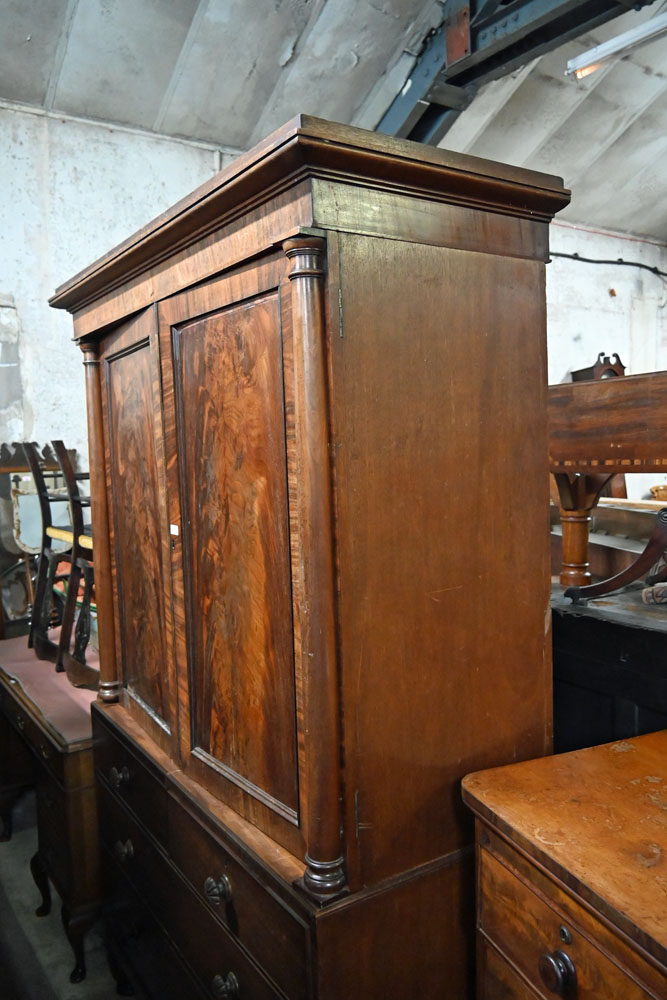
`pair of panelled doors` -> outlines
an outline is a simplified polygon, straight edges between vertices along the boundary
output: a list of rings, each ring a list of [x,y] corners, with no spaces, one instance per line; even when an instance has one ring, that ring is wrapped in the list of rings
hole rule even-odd
[[[155,739],[203,784],[296,853],[303,851],[299,824],[299,710],[298,627],[299,581],[294,497],[297,486],[294,464],[294,380],[287,261],[282,253],[232,276],[222,277],[149,307],[106,336],[100,346],[117,660],[120,665],[123,703]]]

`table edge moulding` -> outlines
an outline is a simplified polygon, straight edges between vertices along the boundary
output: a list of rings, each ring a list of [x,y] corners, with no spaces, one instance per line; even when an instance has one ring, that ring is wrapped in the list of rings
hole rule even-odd
[[[545,276],[549,221],[570,199],[559,178],[300,115],[57,290],[50,305],[70,311],[85,364],[101,672],[94,714],[101,804],[123,850],[106,843],[108,890],[139,888],[159,869],[204,927],[212,905],[183,860],[187,836],[208,856],[228,857],[249,896],[213,913],[215,926],[250,983],[242,994],[312,998],[441,995],[451,983],[462,997],[470,992],[472,824],[459,804],[458,781],[468,771],[546,753],[552,748],[548,530]],[[185,944],[190,929],[150,902],[155,920],[200,987],[215,992],[230,982]],[[264,943],[252,941],[253,907],[263,892],[279,902],[283,939],[301,955],[290,968],[271,932]],[[525,448],[531,501],[519,520],[511,514],[519,443]],[[164,826],[138,804],[136,785],[115,781],[128,751]],[[517,589],[490,603],[481,597],[506,569]],[[146,868],[126,851],[125,820],[146,849]],[[481,531],[497,506],[498,539]]]

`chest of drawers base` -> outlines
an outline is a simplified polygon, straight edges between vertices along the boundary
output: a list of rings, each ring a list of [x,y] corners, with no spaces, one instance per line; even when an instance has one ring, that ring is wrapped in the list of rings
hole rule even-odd
[[[126,977],[143,996],[164,998],[241,996],[244,1000],[330,1000],[383,997],[397,989],[402,997],[436,996],[454,949],[465,955],[472,919],[472,851],[459,852],[398,879],[320,907],[299,886],[303,867],[280,851],[270,864],[271,842],[257,831],[249,832],[232,813],[206,795],[134,725],[120,706],[94,706],[93,711],[105,898],[103,910],[112,964],[122,986]],[[472,955],[455,985],[457,997],[470,989]]]

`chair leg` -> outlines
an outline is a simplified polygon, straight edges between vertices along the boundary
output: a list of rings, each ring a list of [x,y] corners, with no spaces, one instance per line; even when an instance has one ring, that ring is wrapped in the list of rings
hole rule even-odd
[[[62,650],[62,663],[65,668],[69,680],[74,686],[97,689],[99,685],[99,669],[86,664],[86,653],[91,631],[91,606],[94,590],[94,568],[92,562],[80,556],[77,562],[84,579],[83,597],[74,635],[74,648],[72,652],[67,648]]]
[[[39,559],[37,576],[32,605],[31,621],[28,644],[29,648],[34,648],[35,637],[39,627],[40,616],[40,612],[44,599],[45,588],[49,565],[49,561],[45,550],[43,550]]]
[[[35,605],[33,609],[33,622],[31,628],[32,644],[38,658],[53,662],[57,662],[59,646],[48,637],[48,631],[53,603],[53,592],[59,563],[69,558],[68,554],[51,550],[45,550],[43,554],[46,558],[47,566],[40,595],[40,579],[38,578]]]
[[[75,612],[81,574],[81,569],[78,560],[72,560],[66,600],[63,613],[56,659],[56,668],[59,672],[64,670],[63,656],[64,652],[69,652]]]

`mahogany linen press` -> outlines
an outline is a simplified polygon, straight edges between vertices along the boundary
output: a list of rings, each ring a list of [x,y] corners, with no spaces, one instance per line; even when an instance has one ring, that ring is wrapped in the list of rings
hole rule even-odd
[[[116,249],[58,289],[50,304],[71,311],[86,371],[102,675],[94,717],[109,934],[123,973],[152,996],[260,998],[465,998],[470,992],[474,933],[473,828],[460,802],[459,781],[469,771],[549,752],[551,728],[545,282],[549,221],[569,196],[555,178],[300,115]]]

